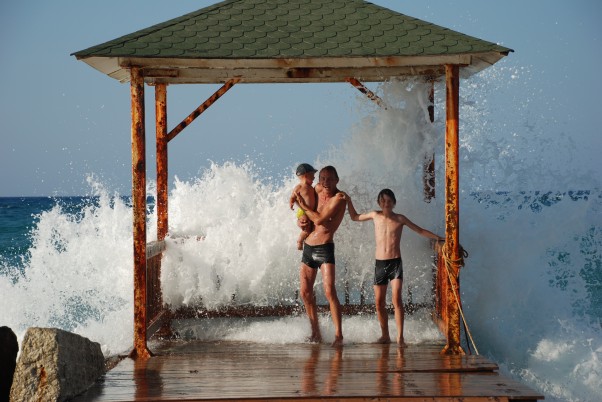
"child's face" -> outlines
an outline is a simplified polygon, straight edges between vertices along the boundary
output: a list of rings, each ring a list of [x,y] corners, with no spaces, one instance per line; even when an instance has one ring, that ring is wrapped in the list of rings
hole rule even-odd
[[[391,197],[385,194],[383,194],[379,200],[378,205],[384,210],[386,209],[391,210],[395,207],[395,203]]]
[[[313,183],[313,182],[315,178],[315,172],[309,172],[302,175],[300,176],[300,180],[306,183],[310,183],[309,184]]]

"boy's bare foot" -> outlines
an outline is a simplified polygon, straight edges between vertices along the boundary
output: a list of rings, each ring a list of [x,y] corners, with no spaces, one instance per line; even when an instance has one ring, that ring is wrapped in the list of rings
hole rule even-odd
[[[380,344],[387,344],[391,343],[391,341],[390,337],[386,336],[381,336],[380,339],[379,337],[375,343]]]
[[[342,347],[343,345],[343,337],[337,337],[332,344],[333,347]]]
[[[304,339],[308,343],[317,344],[322,342],[322,339],[320,335],[312,335]]]

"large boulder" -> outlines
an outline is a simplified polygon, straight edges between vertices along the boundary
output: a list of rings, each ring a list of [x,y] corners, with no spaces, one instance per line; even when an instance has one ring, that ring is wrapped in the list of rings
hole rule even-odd
[[[2,326],[0,329],[0,402],[8,402],[11,386],[16,365],[16,361],[19,349],[17,337],[10,327]]]
[[[104,358],[99,344],[81,336],[55,328],[29,328],[23,340],[21,352],[18,360],[10,395],[10,402],[47,401],[65,401],[81,393],[91,386],[104,372]]]

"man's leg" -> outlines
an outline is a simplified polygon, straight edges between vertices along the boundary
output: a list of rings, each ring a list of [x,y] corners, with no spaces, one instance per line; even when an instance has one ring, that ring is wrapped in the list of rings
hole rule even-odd
[[[317,269],[313,269],[302,263],[300,270],[300,294],[303,301],[308,318],[310,322],[311,330],[311,334],[308,340],[311,342],[321,342],[322,339],[319,327],[316,302],[315,296],[313,288],[317,273]]]
[[[342,346],[343,342],[342,323],[342,315],[340,303],[337,294],[335,286],[335,265],[330,263],[325,263],[321,265],[325,296],[329,302],[331,315],[335,329],[335,339],[332,346]]]
[[[381,337],[377,341],[377,343],[390,343],[390,338],[388,324],[388,314],[386,310],[386,299],[387,285],[374,285],[375,299],[375,303],[377,315],[381,330]]]
[[[400,347],[405,347],[404,334],[403,335],[404,325],[404,308],[402,298],[402,279],[391,279],[392,299],[394,307],[396,324],[398,333],[397,338],[397,342]]]

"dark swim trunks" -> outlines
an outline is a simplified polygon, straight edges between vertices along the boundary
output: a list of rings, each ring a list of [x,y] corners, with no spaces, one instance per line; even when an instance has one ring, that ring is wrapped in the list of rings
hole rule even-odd
[[[320,245],[312,246],[305,243],[304,242],[302,258],[301,262],[310,267],[311,268],[316,269],[320,268],[322,264],[326,263],[335,264],[334,243],[328,243]]]
[[[384,260],[375,260],[375,270],[374,285],[387,285],[389,281],[395,279],[399,279],[403,280],[403,266],[402,261],[400,257],[392,259]]]

